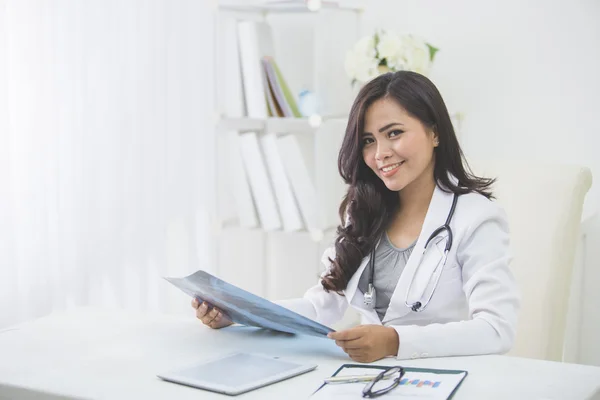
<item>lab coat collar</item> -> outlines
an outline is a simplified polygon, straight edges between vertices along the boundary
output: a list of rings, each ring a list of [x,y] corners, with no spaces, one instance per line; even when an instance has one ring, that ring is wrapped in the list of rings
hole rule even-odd
[[[390,301],[389,307],[383,320],[383,324],[395,319],[402,317],[412,311],[405,304],[406,296],[410,283],[424,255],[424,250],[427,240],[434,231],[439,227],[444,224],[452,205],[453,197],[453,193],[445,192],[436,184],[420,234],[414,249],[400,277],[394,292]],[[423,283],[429,282],[430,273],[425,270],[429,267],[424,265],[419,270],[415,279],[427,280]],[[416,299],[409,298],[409,302],[416,301],[420,298],[418,293],[414,292],[417,296]],[[417,283],[413,283],[413,291]]]
[[[408,287],[417,267],[422,259],[425,245],[427,240],[434,230],[443,225],[445,221],[452,204],[453,197],[453,193],[448,193],[444,191],[436,184],[428,209],[421,232],[405,268],[399,279],[398,283],[392,296],[389,307],[383,320],[383,324],[389,321],[403,316],[412,311],[405,304],[405,298]],[[367,317],[372,320],[379,320],[374,309],[366,308],[363,301],[363,294],[357,288],[359,280],[370,260],[370,252],[362,261],[356,272],[350,279],[344,292],[348,302],[357,308]],[[426,280],[426,277],[422,276],[419,270],[419,277]],[[451,180],[456,183],[457,179],[451,176]],[[376,247],[381,239],[381,237],[377,242]]]

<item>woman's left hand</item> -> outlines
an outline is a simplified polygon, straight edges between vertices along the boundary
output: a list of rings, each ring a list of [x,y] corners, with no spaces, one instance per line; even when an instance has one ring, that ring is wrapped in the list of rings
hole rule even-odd
[[[399,345],[399,340],[397,332],[394,328],[377,325],[361,325],[353,328],[341,331],[328,333],[328,337],[335,340],[337,345],[341,347],[354,361],[367,363],[375,361],[388,356],[397,354]]]

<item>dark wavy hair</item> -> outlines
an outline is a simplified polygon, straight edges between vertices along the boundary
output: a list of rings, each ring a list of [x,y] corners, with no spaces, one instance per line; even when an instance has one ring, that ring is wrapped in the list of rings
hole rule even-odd
[[[362,153],[362,138],[366,110],[376,101],[383,98],[393,99],[422,124],[437,134],[439,143],[434,152],[434,176],[437,186],[446,192],[462,194],[470,192],[477,192],[492,199],[491,186],[495,180],[482,178],[473,175],[465,159],[459,144],[445,104],[435,85],[423,75],[408,71],[400,71],[381,75],[366,84],[360,91],[352,106],[345,134],[338,157],[338,167],[340,175],[349,187],[339,209],[341,224],[337,229],[337,237],[335,243],[336,255],[331,268],[321,281],[322,285],[326,291],[332,290],[341,294],[363,259],[374,247],[378,239],[393,220],[400,204],[398,192],[389,190],[378,176],[365,164]],[[457,185],[451,180],[450,175],[458,180]]]

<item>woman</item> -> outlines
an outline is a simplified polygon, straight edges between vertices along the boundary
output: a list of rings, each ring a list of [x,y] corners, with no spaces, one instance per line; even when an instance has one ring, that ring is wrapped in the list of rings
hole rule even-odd
[[[342,221],[334,247],[325,252],[323,260],[327,268],[317,285],[307,291],[303,298],[281,301],[281,305],[326,325],[330,325],[341,319],[349,304],[361,314],[362,325],[328,335],[355,361],[370,362],[389,356],[412,358],[502,353],[510,349],[514,340],[519,302],[518,292],[510,270],[509,235],[506,216],[500,207],[492,201],[491,180],[476,177],[468,171],[446,107],[436,87],[426,77],[412,72],[403,71],[379,76],[364,86],[353,104],[338,160],[339,172],[350,188],[339,209]],[[199,319],[212,328],[224,327],[232,323],[219,311],[193,301]]]

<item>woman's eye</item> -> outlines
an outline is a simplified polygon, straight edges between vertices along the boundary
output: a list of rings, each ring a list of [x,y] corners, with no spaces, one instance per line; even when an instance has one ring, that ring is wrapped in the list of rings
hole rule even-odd
[[[368,137],[363,139],[363,145],[367,145],[374,142],[373,138]]]
[[[392,137],[398,136],[404,132],[400,130],[394,130],[389,132],[389,136]]]

